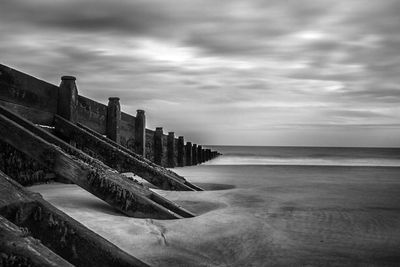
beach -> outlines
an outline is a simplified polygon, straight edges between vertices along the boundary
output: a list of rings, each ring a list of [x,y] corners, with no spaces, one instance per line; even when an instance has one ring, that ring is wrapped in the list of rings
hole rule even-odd
[[[211,160],[210,164],[173,169],[177,173],[207,190],[203,192],[180,192],[151,189],[199,215],[193,218],[176,220],[160,220],[129,218],[119,213],[107,204],[74,185],[60,184],[32,185],[31,190],[42,194],[45,199],[75,219],[129,253],[153,266],[361,266],[398,266],[400,260],[400,167],[344,166],[244,165],[214,165]]]

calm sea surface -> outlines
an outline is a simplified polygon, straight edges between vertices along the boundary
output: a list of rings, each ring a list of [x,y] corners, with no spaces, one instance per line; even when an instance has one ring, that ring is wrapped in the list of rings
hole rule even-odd
[[[278,147],[256,146],[209,146],[213,149],[222,153],[224,155],[206,163],[212,165],[317,165],[340,166],[400,166],[400,148],[360,148],[338,147]]]

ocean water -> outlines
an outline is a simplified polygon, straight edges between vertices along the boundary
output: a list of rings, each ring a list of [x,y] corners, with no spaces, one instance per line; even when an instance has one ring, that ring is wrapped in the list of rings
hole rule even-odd
[[[285,147],[263,146],[211,146],[211,148],[222,153],[224,155],[204,164],[213,165],[307,165],[330,166],[400,166],[400,148],[363,148],[341,147]]]
[[[201,165],[172,169],[206,191],[199,192],[183,191],[167,191],[151,188],[156,192],[198,215],[193,218],[174,220],[159,220],[132,218],[124,216],[105,203],[76,185],[66,184],[51,184],[32,186],[31,190],[41,193],[45,199],[86,226],[124,250],[153,266],[235,266],[400,266],[400,178],[399,149],[280,147],[241,147],[213,146],[224,155]]]

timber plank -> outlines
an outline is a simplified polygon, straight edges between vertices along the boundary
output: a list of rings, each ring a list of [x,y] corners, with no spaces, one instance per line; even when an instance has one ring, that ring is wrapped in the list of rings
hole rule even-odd
[[[136,118],[133,116],[123,112],[121,112],[120,133],[121,144],[125,146],[133,149],[134,147],[135,133],[135,122]]]
[[[154,163],[147,159],[142,157],[111,140],[106,138],[82,125],[82,124],[77,123],[80,128],[56,115],[55,120],[56,132],[68,139],[73,138],[78,145],[85,147],[95,152],[96,156],[98,157],[109,166],[121,172],[132,172],[156,186],[166,190],[178,190],[201,191],[202,189],[190,183],[183,177]]]
[[[112,206],[128,216],[164,219],[169,219],[187,217],[193,217],[194,215],[166,199],[160,196],[155,198],[158,201],[152,200],[152,196],[156,194],[144,186],[130,179],[107,166],[97,160],[92,158],[67,144],[61,140],[14,114],[0,107],[0,135],[4,141],[10,144],[22,152],[37,160],[60,176],[70,180],[94,195],[104,200]],[[175,207],[173,211],[164,207],[164,205],[171,205]]]
[[[90,128],[102,134],[106,134],[107,107],[107,106],[92,100],[83,96],[79,95],[78,98],[78,105],[77,110],[78,122],[82,123],[86,125]]]
[[[40,194],[31,192],[26,189],[0,171],[0,187],[2,190],[0,197],[0,215],[19,227],[26,228],[33,237],[40,240],[44,245],[71,263],[77,266],[146,266],[148,265],[128,254],[84,226],[50,204],[42,198]]]
[[[33,123],[43,125],[52,126],[53,124],[54,117],[54,113],[52,113],[32,108],[13,103],[0,100],[0,106],[2,106],[12,111],[25,118]]]
[[[58,86],[56,86],[16,70],[0,64],[0,98],[1,100],[33,108],[52,113],[57,113],[57,108]]]
[[[71,267],[74,266],[53,252],[42,244],[36,239],[22,229],[12,223],[0,215],[0,266],[21,266],[44,267]]]

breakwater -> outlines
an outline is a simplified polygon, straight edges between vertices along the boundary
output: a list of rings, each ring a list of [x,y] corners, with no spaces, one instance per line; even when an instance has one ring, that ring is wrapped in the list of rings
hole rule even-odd
[[[163,133],[163,127],[158,127],[154,130],[146,128],[146,116],[144,110],[138,110],[135,116],[121,111],[119,97],[109,97],[107,105],[98,102],[78,94],[78,88],[76,84],[76,78],[71,76],[63,76],[59,87],[19,71],[0,64],[0,106],[8,109],[37,125],[44,126],[50,133],[55,131],[55,119],[57,115],[96,134],[103,136],[134,153],[145,158],[158,165],[170,168],[196,165],[215,158],[220,153],[190,142],[186,142],[183,136],[176,137],[174,132]],[[19,171],[18,175],[14,175],[20,184],[27,185],[39,182],[44,182],[54,179],[56,176],[45,168],[38,166],[36,162],[17,151],[0,140],[0,169],[5,169],[14,172]],[[99,153],[84,147],[85,152],[91,155]],[[16,170],[15,166],[20,166]]]
[[[130,171],[160,189],[167,190],[202,191],[202,189],[166,167],[196,165],[216,157],[220,153],[189,142],[185,143],[183,135],[176,138],[172,131],[165,135],[161,127],[157,127],[155,131],[146,128],[146,119],[144,110],[138,110],[136,116],[121,112],[119,97],[110,97],[107,106],[78,94],[75,76],[62,76],[60,87],[56,86],[0,64],[0,252],[0,266],[91,266],[147,266],[147,264],[121,250],[57,209],[40,197],[26,190],[23,185],[47,182],[52,180],[73,183],[107,203],[122,214],[131,217],[159,219],[180,219],[193,217],[197,215],[151,190],[147,185],[122,174]]]

